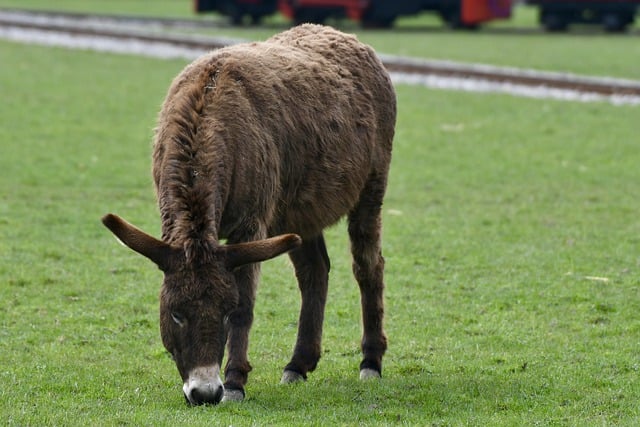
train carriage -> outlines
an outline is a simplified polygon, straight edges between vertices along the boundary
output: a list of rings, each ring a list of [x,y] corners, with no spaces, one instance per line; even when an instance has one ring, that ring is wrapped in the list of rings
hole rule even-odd
[[[310,22],[321,23],[330,18],[347,18],[361,22],[364,27],[390,27],[398,17],[412,15],[427,11],[437,13],[451,28],[474,28],[483,23],[499,19],[507,19],[511,16],[512,0],[311,0],[194,0],[196,12],[215,11],[228,16],[234,25],[249,22],[256,24],[264,17],[279,12],[294,23]],[[633,24],[640,4],[640,0],[522,0],[538,8],[541,25],[550,31],[565,31],[570,24],[593,24],[602,25],[606,31],[623,31]]]
[[[484,22],[511,17],[511,0],[334,0],[194,0],[196,12],[215,11],[229,17],[234,25],[246,22],[258,23],[262,18],[278,11],[296,24],[304,22],[322,23],[329,18],[347,18],[360,22],[366,27],[391,27],[397,17],[412,15],[427,11],[437,12],[447,24],[455,28],[472,28]]]

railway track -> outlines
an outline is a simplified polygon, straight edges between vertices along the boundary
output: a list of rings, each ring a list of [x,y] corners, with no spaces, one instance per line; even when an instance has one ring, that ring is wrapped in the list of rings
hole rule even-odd
[[[68,43],[77,42],[79,47],[100,49],[100,40],[121,46],[124,52],[134,44],[142,45],[136,53],[147,53],[154,47],[170,56],[178,56],[191,59],[204,52],[242,41],[215,37],[169,34],[161,29],[169,27],[211,26],[210,22],[172,19],[128,18],[74,14],[14,11],[0,11],[0,37],[12,39],[35,37],[34,42],[57,44],[55,38],[65,37]],[[475,85],[477,91],[515,92],[526,96],[530,92],[545,90],[560,97],[566,96],[570,99],[595,99],[608,100],[615,103],[640,104],[640,81],[608,78],[578,76],[573,74],[547,72],[446,61],[417,59],[382,55],[381,58],[387,68],[398,81],[444,87],[459,85],[471,87]],[[87,45],[80,41],[92,41]]]

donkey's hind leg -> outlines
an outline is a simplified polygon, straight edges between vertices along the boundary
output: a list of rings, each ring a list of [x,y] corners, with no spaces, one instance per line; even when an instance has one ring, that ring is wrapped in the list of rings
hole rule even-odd
[[[328,284],[328,275],[330,264],[323,236],[321,233],[318,237],[304,240],[301,247],[293,251],[289,255],[294,265],[302,299],[300,314],[299,318],[297,339],[292,358],[284,370],[281,382],[288,383],[306,379],[307,373],[314,370],[319,360],[321,353],[321,347],[322,329]]]
[[[353,272],[360,288],[361,296],[363,331],[361,346],[364,358],[360,365],[360,379],[381,376],[382,368],[382,359],[387,347],[387,341],[383,328],[384,306],[384,284],[383,280],[384,260],[381,250],[381,213],[382,201],[385,190],[386,179],[370,179],[362,194],[358,204],[349,215],[348,229],[351,241],[351,249],[353,257]]]

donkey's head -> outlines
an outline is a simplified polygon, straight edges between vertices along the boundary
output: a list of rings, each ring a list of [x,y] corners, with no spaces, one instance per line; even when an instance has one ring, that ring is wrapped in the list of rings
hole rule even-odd
[[[232,270],[240,266],[269,259],[299,246],[301,241],[299,236],[290,234],[253,242],[229,245],[219,245],[213,241],[198,242],[196,246],[176,247],[159,240],[138,229],[115,215],[109,214],[102,218],[103,223],[128,247],[150,259],[165,273],[160,298],[160,327],[163,344],[174,360],[184,383],[183,390],[187,401],[192,404],[217,403],[222,399],[224,389],[219,374],[226,341],[226,319],[237,306],[239,293]]]

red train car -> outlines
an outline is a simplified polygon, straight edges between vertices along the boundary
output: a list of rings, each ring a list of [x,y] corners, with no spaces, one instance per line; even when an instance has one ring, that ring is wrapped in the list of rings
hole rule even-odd
[[[279,11],[286,17],[296,23],[307,22],[321,23],[331,17],[344,17],[359,21],[366,27],[390,27],[397,17],[415,14],[425,11],[432,11],[437,13],[451,26],[456,28],[465,27],[471,28],[490,20],[509,18],[511,13],[511,0],[341,0],[194,0],[196,12],[216,11],[229,17],[233,23],[240,24],[249,20],[253,23],[259,22],[261,18]]]

